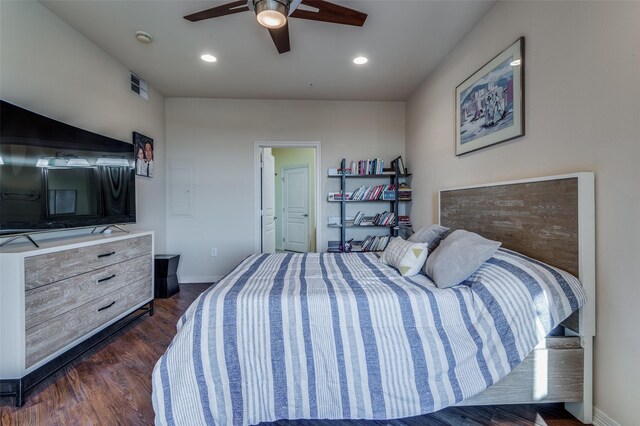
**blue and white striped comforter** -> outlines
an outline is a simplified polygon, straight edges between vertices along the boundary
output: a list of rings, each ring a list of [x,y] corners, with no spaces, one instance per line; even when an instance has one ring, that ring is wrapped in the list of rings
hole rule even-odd
[[[202,294],[180,320],[176,337],[153,371],[153,401],[157,424],[183,425],[244,425],[286,418],[352,418],[385,419],[406,417],[436,411],[477,394],[507,375],[551,329],[584,303],[586,296],[578,280],[570,274],[502,249],[463,284],[442,291],[423,275],[404,279],[393,269],[380,263],[375,254],[283,254],[250,256],[217,285]]]

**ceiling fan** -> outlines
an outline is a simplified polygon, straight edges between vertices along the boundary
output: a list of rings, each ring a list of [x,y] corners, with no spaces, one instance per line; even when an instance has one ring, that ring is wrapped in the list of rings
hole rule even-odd
[[[367,18],[367,14],[322,0],[240,0],[184,16],[184,19],[194,22],[233,14],[251,10],[255,12],[258,22],[268,30],[277,49],[280,54],[290,51],[290,45],[288,23],[288,17],[356,26],[362,26]],[[300,8],[301,4],[310,8]]]

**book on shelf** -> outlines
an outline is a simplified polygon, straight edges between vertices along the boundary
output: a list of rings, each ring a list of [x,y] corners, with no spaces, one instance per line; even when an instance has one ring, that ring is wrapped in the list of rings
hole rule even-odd
[[[340,250],[340,241],[333,240],[329,240],[328,243],[328,251],[331,252],[339,252]]]
[[[409,216],[398,216],[398,225],[407,226],[409,227],[413,225],[412,224]]]
[[[398,172],[403,175],[407,173],[402,157],[400,156],[398,159]]]
[[[346,251],[363,252],[383,251],[389,243],[391,237],[387,235],[383,236],[368,236],[363,240],[359,242],[356,242],[351,239],[347,241],[345,245]],[[338,240],[328,240],[328,252],[343,252],[340,241]]]
[[[361,251],[365,252],[374,251],[383,251],[389,243],[390,236],[368,236],[359,244],[353,244],[353,250]]]
[[[341,226],[342,221],[341,220],[341,216],[329,216],[327,219],[327,225],[330,226]],[[348,221],[350,219],[348,218],[344,218]]]
[[[391,226],[395,224],[395,220],[396,214],[392,212],[385,211],[377,214],[370,219],[370,226]]]
[[[361,160],[355,160],[346,163],[347,165],[344,171],[344,174],[349,175],[371,175],[394,174],[392,173],[385,172],[384,164],[384,160],[378,158],[373,159]],[[339,176],[343,174],[342,168],[328,168],[328,176]]]
[[[347,175],[395,175],[396,171],[401,175],[406,175],[408,171],[405,166],[402,157],[399,156],[390,162],[390,167],[384,167],[385,161],[379,158],[362,160],[353,160],[349,162],[346,162],[346,167],[344,171],[340,168],[328,168],[328,176],[341,176],[343,173]]]
[[[389,201],[395,201],[396,199],[396,194],[395,189],[385,189],[383,192],[382,196],[382,200]]]
[[[359,226],[363,226],[365,227],[370,226],[374,226],[375,224],[375,220],[374,216],[365,216],[361,222]]]
[[[403,160],[401,156],[397,156],[391,163],[393,168],[397,170],[400,175],[404,175],[408,173],[408,171],[405,166]]]
[[[407,201],[411,200],[412,196],[412,189],[405,183],[401,183],[398,188],[398,200],[403,201]]]
[[[390,191],[394,192],[393,198],[391,200],[395,200],[395,185],[391,184],[387,185],[383,185],[371,186],[363,186],[356,189],[347,199],[353,201],[364,201],[385,200],[389,200],[386,198],[384,198],[384,194]]]
[[[344,195],[340,192],[330,192],[328,195],[328,201],[341,201],[343,196]],[[346,199],[350,199],[352,195],[352,193],[347,192],[346,194],[345,192]]]
[[[356,226],[360,226],[361,223],[364,217],[364,213],[360,212],[359,212],[354,216],[353,225]]]

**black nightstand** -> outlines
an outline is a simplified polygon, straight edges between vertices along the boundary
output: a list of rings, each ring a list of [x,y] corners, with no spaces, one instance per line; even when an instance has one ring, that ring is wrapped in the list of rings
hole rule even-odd
[[[180,257],[180,255],[164,254],[159,255],[155,255],[155,269],[154,292],[154,298],[168,298],[180,291],[178,280],[176,275]]]

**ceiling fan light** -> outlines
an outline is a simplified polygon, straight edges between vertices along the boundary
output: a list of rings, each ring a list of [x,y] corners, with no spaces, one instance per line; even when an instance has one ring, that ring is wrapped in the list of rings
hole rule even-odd
[[[258,0],[255,4],[255,11],[259,24],[270,29],[280,28],[287,24],[288,4],[290,2],[283,2],[276,0]]]

